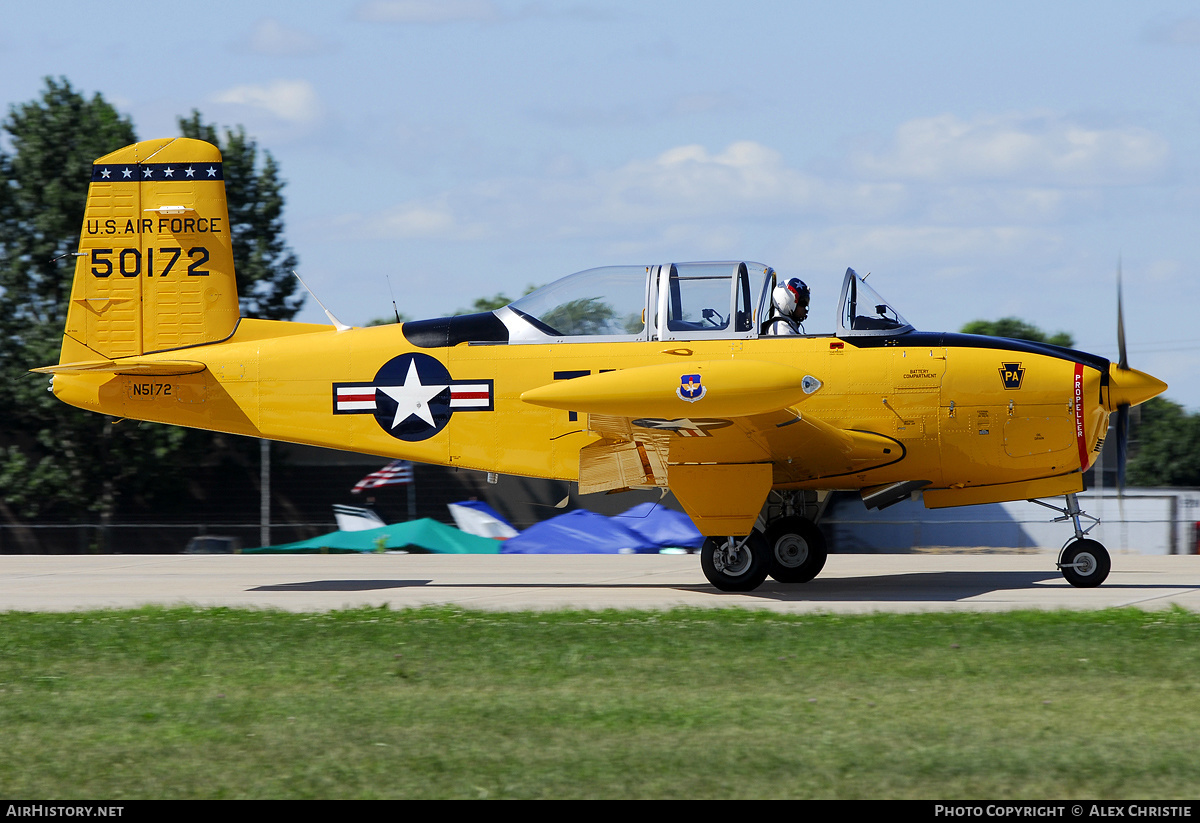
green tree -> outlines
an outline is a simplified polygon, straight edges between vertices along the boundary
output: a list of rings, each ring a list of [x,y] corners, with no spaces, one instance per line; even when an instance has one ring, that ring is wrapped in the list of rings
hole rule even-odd
[[[27,373],[29,368],[57,362],[93,160],[136,140],[132,124],[98,94],[87,100],[64,79],[48,78],[40,99],[12,107],[1,125],[12,145],[12,154],[0,152],[0,362],[0,400],[7,412],[0,442],[0,520],[11,522],[37,517],[73,521],[90,514],[107,523],[122,496],[148,495],[176,473],[174,461],[165,458],[181,448],[187,433],[164,426],[123,424],[64,405],[47,392],[46,377]],[[18,532],[17,538],[32,548],[31,534]]]
[[[616,312],[612,306],[599,297],[573,299],[557,306],[539,319],[547,325],[564,335],[592,335],[621,333],[612,327]]]
[[[1132,443],[1127,468],[1127,476],[1130,486],[1200,486],[1200,415],[1187,413],[1181,405],[1157,396],[1133,410],[1141,416],[1131,428]]]
[[[187,467],[216,452],[224,462],[245,463],[240,452],[257,448],[252,440],[219,436],[168,426],[117,420],[66,406],[49,394],[45,376],[28,374],[28,368],[57,362],[93,161],[136,140],[133,125],[98,94],[86,99],[64,78],[48,78],[40,98],[12,107],[0,126],[7,135],[12,154],[0,150],[0,397],[6,411],[5,425],[0,432],[0,522],[19,524],[32,519],[109,524],[121,504],[161,505],[178,497]],[[275,161],[267,152],[260,169],[256,145],[239,130],[226,132],[223,150],[234,254],[244,315],[278,319],[291,318],[303,302],[290,271],[296,260],[282,238],[282,184]],[[23,550],[37,550],[32,531],[6,530],[5,550],[11,550],[13,536]],[[201,124],[198,112],[180,126],[200,138],[216,140],[215,128]]]
[[[1034,341],[1066,347],[1074,346],[1073,336],[1063,330],[1049,335],[1037,327],[1015,317],[1006,317],[996,321],[976,320],[963,326],[961,330],[964,333]]]
[[[178,120],[182,136],[203,140],[217,146],[222,154],[232,245],[242,316],[266,319],[285,320],[293,318],[303,305],[304,297],[292,272],[298,265],[297,258],[284,239],[282,182],[276,161],[269,151],[263,151],[261,167],[257,143],[246,136],[244,128],[224,129],[223,139],[219,139],[215,124],[205,124],[199,111],[194,109],[190,117]]]
[[[61,333],[75,261],[70,255],[77,250],[92,163],[98,157],[135,140],[132,123],[118,114],[98,93],[88,101],[64,79],[48,78],[41,99],[12,108],[1,126],[10,138],[13,155],[0,154],[3,193],[0,197],[0,231],[4,231],[0,260],[0,281],[6,310],[0,320],[9,334],[30,324],[52,324]]]
[[[499,292],[490,297],[482,297],[476,299],[469,310],[457,310],[455,314],[481,313],[482,312],[493,311],[507,305],[512,302],[512,298],[510,298],[502,292]]]

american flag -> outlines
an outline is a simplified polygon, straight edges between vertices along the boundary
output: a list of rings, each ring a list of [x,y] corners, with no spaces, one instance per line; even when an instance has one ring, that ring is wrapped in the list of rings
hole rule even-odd
[[[358,493],[365,489],[375,488],[390,485],[400,485],[413,483],[413,467],[411,462],[400,460],[396,460],[381,469],[369,474],[357,483],[352,489],[352,493]]]

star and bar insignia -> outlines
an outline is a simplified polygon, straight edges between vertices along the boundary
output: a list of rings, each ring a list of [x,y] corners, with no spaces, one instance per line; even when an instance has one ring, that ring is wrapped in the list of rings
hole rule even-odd
[[[372,382],[333,383],[333,414],[371,414],[386,433],[398,439],[411,442],[425,440],[439,433],[447,425],[454,411],[493,411],[493,380],[454,380],[441,362],[430,356],[418,352],[404,354],[390,360],[380,368]]]

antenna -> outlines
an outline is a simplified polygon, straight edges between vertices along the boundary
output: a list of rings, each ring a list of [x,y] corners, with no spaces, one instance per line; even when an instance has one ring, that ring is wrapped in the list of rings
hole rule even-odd
[[[389,292],[391,296],[397,324],[401,323],[400,317],[395,299],[393,290],[390,283],[390,276],[385,273],[385,278],[387,281],[389,288]]]
[[[292,273],[318,304],[322,309],[329,320],[335,327],[339,333],[350,329],[351,327],[340,322],[328,309],[294,269]]]

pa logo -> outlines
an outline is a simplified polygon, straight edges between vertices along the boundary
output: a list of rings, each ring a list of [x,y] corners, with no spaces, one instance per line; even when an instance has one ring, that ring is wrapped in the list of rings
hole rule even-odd
[[[385,363],[370,382],[333,384],[333,414],[371,414],[386,433],[398,439],[411,442],[429,439],[446,427],[455,411],[493,411],[493,380],[454,380],[444,365],[434,357],[418,352],[400,355]]]
[[[1020,389],[1025,370],[1020,363],[1004,363],[999,370],[1005,389]]]

